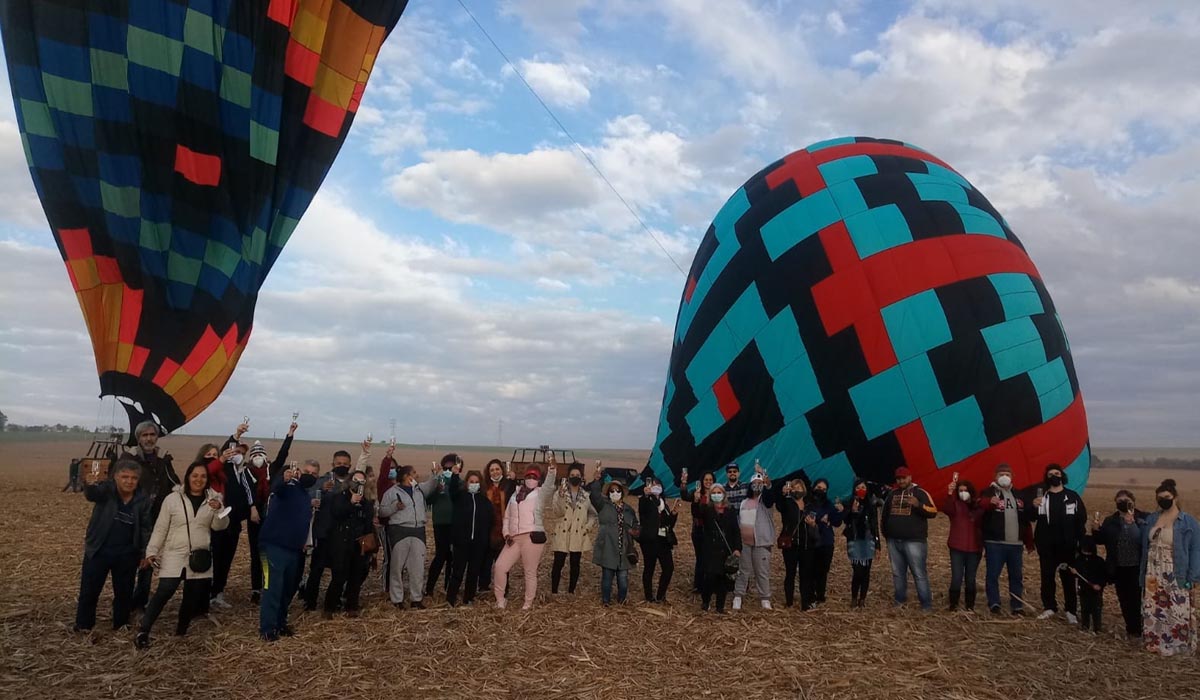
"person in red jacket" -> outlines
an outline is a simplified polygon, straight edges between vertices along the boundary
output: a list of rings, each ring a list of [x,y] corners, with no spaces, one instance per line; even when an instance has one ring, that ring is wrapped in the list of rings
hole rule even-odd
[[[977,490],[970,481],[959,481],[956,473],[938,509],[949,516],[950,522],[948,541],[951,563],[951,581],[949,591],[949,611],[958,611],[960,597],[965,586],[964,611],[974,611],[977,589],[977,572],[982,556],[981,509],[977,501]]]

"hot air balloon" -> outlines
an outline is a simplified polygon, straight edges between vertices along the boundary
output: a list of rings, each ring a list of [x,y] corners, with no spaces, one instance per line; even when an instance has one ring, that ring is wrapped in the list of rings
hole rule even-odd
[[[181,427],[221,393],[249,339],[258,291],[324,178],[347,135],[381,45],[402,14],[408,0],[102,0],[74,3],[9,0],[0,5],[0,24],[20,130],[33,181],[77,295],[92,341],[102,395],[118,396],[134,423],[149,416],[168,432]]]
[[[756,459],[774,476],[797,474],[830,479],[832,493],[847,493],[855,476],[890,484],[896,467],[909,466],[916,482],[929,489],[945,488],[955,472],[979,485],[988,484],[999,462],[1011,465],[1019,487],[1039,481],[1048,462],[1066,467],[1071,483],[1082,489],[1091,464],[1084,406],[1064,328],[1040,274],[1006,221],[977,189],[942,160],[914,146],[897,141],[859,137],[825,141],[788,155],[747,180],[721,208],[699,246],[680,304],[656,442],[647,468],[671,485],[687,467],[690,481],[729,462],[738,462],[746,474]]]

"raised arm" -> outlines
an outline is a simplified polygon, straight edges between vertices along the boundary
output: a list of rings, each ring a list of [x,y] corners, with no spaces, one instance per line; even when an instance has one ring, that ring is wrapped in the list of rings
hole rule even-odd
[[[593,507],[598,512],[602,508],[604,503],[602,494],[602,490],[604,485],[601,477],[598,474],[591,484],[588,485],[588,490],[589,500]]]

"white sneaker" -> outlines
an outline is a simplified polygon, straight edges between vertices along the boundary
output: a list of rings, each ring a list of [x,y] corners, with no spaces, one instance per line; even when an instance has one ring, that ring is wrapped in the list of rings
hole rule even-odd
[[[1037,620],[1046,620],[1052,618],[1056,613],[1056,611],[1047,609],[1037,616]]]
[[[1068,624],[1073,625],[1077,625],[1078,621],[1077,617],[1074,613],[1067,612],[1065,615]]]
[[[762,608],[766,610],[773,610],[770,600],[766,599],[762,599],[761,604]]]
[[[232,608],[233,606],[226,601],[222,593],[217,595],[212,598],[210,602],[214,605],[222,609],[227,610]]]
[[[734,596],[732,604],[732,609],[736,611],[741,610],[742,606],[742,600],[741,596]]]

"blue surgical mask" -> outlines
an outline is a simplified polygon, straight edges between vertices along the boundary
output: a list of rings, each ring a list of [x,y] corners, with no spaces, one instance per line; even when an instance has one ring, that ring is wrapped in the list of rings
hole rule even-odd
[[[721,492],[715,492],[711,494],[710,498],[714,503],[718,503],[723,502],[725,498],[725,494]]]
[[[481,485],[476,482],[468,484],[467,488],[469,493],[474,494],[478,493]]]
[[[452,475],[452,470],[448,469],[445,469],[442,473],[443,478],[448,479],[450,479]]]
[[[394,468],[389,470],[388,474],[388,478],[393,481],[396,479],[397,475],[397,470]]]

